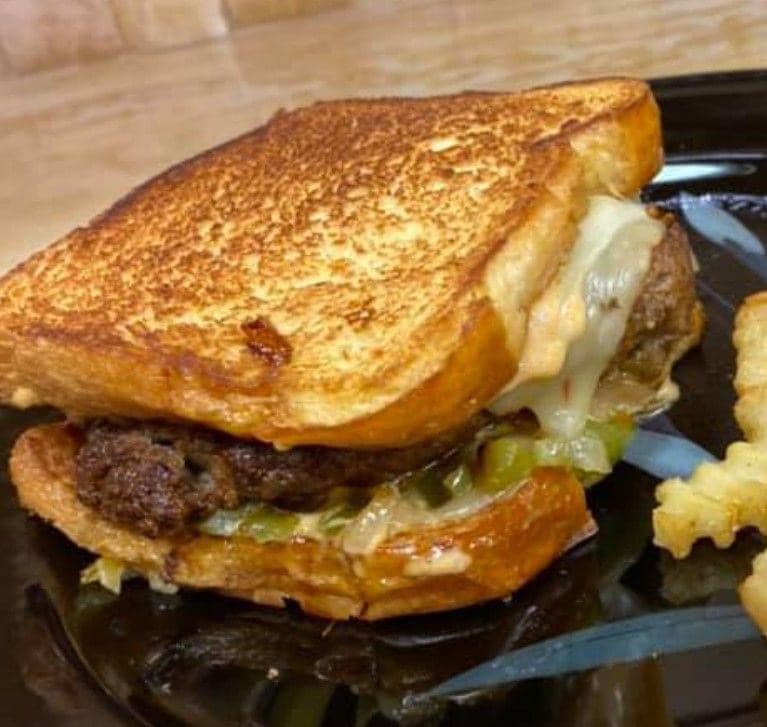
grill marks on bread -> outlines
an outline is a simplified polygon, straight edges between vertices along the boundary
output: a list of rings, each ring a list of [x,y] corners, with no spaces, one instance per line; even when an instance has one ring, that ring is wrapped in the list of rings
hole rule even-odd
[[[567,248],[532,221],[540,210],[558,209],[566,219],[590,189],[630,194],[653,172],[659,159],[657,112],[646,84],[617,78],[509,94],[470,94],[424,99],[353,100],[323,103],[276,116],[263,127],[172,168],[139,188],[102,215],[17,268],[0,282],[0,395],[8,399],[19,386],[32,389],[40,400],[83,414],[187,419],[237,435],[288,444],[395,446],[455,427],[468,409],[478,410],[513,372],[514,359],[484,277],[501,247],[515,247],[504,266],[531,263],[527,286],[514,286],[511,307],[522,332],[526,307]],[[431,388],[429,382],[441,375],[442,410],[426,414],[424,405],[413,406],[405,422],[396,404]],[[263,342],[263,331],[247,346],[242,323],[263,320],[280,335],[279,345]],[[468,367],[458,353],[468,345],[483,347],[492,337],[494,358],[478,352]],[[532,228],[524,243],[509,234]],[[611,164],[592,169],[607,151]],[[465,382],[487,381],[481,390]]]

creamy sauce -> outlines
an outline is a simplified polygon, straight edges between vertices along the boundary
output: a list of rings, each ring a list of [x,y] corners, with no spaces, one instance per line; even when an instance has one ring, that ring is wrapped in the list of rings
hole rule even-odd
[[[531,309],[526,340],[517,375],[490,407],[498,415],[527,408],[535,412],[545,432],[565,438],[575,437],[582,429],[591,410],[591,403],[600,377],[615,353],[624,333],[628,317],[650,266],[652,249],[662,238],[664,230],[662,223],[649,217],[641,204],[600,195],[590,198],[588,212],[581,222],[569,260],[553,283]]]
[[[517,490],[513,487],[500,493],[490,494],[473,490],[452,499],[440,507],[432,508],[420,507],[401,494],[394,486],[384,485],[379,488],[373,499],[357,517],[345,527],[341,534],[340,545],[345,552],[354,555],[369,555],[384,541],[400,532],[425,527],[439,525],[447,521],[466,518],[480,510],[496,499],[510,496]]]
[[[465,572],[472,562],[471,556],[458,547],[453,547],[446,549],[441,549],[436,547],[431,549],[426,556],[417,556],[410,558],[403,571],[406,576],[421,577],[456,574]]]

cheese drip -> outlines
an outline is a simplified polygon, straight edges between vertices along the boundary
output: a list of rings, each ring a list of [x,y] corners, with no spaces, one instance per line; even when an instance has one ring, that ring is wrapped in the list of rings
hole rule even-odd
[[[625,331],[627,321],[650,265],[653,247],[661,240],[664,232],[663,223],[649,217],[641,204],[600,195],[590,198],[587,213],[579,225],[577,236],[567,263],[530,311],[527,335],[517,374],[489,408],[498,415],[526,408],[533,410],[546,433],[568,439],[579,435],[588,418],[594,393],[601,375],[614,355]]]

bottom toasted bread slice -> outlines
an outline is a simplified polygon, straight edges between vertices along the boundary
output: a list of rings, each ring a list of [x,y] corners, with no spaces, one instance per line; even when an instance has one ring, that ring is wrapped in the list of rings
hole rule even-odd
[[[406,614],[447,610],[506,595],[522,586],[573,544],[594,532],[581,484],[562,468],[539,468],[519,489],[464,517],[395,534],[364,555],[351,555],[335,544],[297,536],[287,541],[262,543],[246,537],[229,538],[201,535],[173,538],[148,538],[108,521],[76,498],[74,477],[77,442],[63,424],[53,424],[30,429],[17,440],[10,459],[11,476],[23,506],[61,530],[80,547],[121,562],[141,575],[156,576],[181,587],[210,589],[263,604],[282,607],[287,599],[295,601],[308,613],[335,619],[357,618],[371,620]]]

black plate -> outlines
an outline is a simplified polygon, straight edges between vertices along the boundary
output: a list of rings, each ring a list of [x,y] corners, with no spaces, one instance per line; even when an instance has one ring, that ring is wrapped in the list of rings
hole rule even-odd
[[[767,649],[761,640],[560,678],[533,681],[477,697],[471,704],[412,704],[409,696],[507,649],[603,620],[686,604],[734,601],[733,585],[747,573],[751,556],[765,545],[760,537],[748,533],[726,554],[702,544],[689,560],[678,564],[649,545],[654,480],[624,465],[590,493],[590,503],[601,526],[598,538],[561,560],[513,599],[437,616],[401,619],[377,625],[329,624],[294,613],[263,609],[205,594],[160,595],[135,582],[128,585],[119,599],[95,586],[78,587],[78,572],[89,558],[48,527],[21,514],[4,482],[0,490],[0,562],[5,594],[0,603],[0,620],[8,642],[0,651],[0,717],[3,724],[126,724],[271,725],[275,727],[386,724],[393,718],[449,724],[582,725],[735,725],[760,723],[760,692],[767,675]],[[737,432],[731,413],[733,356],[730,340],[733,312],[745,295],[766,286],[760,240],[767,240],[767,73],[742,73],[659,80],[654,85],[663,111],[668,164],[660,181],[649,188],[645,198],[677,211],[688,222],[701,269],[700,291],[710,320],[703,345],[684,360],[676,372],[684,394],[670,414],[678,429],[719,455]],[[0,410],[0,445],[5,453],[20,430],[51,415]],[[717,226],[724,224],[744,246],[715,244]],[[732,215],[746,227],[733,231]]]

